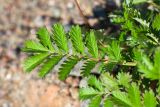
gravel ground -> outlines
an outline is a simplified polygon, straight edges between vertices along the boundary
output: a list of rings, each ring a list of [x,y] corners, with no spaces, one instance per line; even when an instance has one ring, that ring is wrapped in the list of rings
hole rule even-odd
[[[22,67],[22,62],[26,56],[20,50],[23,44],[26,39],[35,38],[35,32],[38,27],[44,26],[51,27],[51,25],[57,22],[60,22],[65,25],[65,29],[69,29],[71,20],[74,23],[83,24],[83,21],[78,12],[73,0],[0,0],[0,15],[1,13],[0,20],[0,107],[80,107],[80,103],[78,99],[78,92],[77,94],[78,89],[79,79],[77,78],[70,77],[64,82],[58,80],[55,72],[49,75],[44,79],[37,77],[36,69],[33,73],[28,74],[24,73]],[[93,0],[89,0],[86,2],[85,0],[81,0],[80,4],[85,10],[85,15],[92,15],[92,6],[100,2],[93,2]],[[81,106],[83,107],[86,105],[82,104]],[[85,1],[85,3],[82,2]]]
[[[84,22],[77,9],[73,1],[74,0],[0,0],[0,15],[1,13],[0,20],[0,107],[81,107],[85,107],[86,103],[80,103],[78,99],[78,92],[77,94],[78,89],[79,79],[74,77],[70,77],[64,82],[58,80],[56,73],[49,74],[45,79],[42,79],[37,76],[36,70],[29,74],[24,73],[22,67],[22,62],[26,56],[23,52],[20,51],[23,44],[26,39],[32,39],[36,38],[35,33],[38,27],[45,26],[49,29],[53,23],[59,22],[65,25],[65,30],[69,29],[71,22],[77,24],[83,24]],[[84,14],[88,16],[93,16],[92,8],[100,4],[104,4],[104,0],[79,0],[82,10],[84,10]],[[97,21],[96,17],[88,20],[92,27]]]

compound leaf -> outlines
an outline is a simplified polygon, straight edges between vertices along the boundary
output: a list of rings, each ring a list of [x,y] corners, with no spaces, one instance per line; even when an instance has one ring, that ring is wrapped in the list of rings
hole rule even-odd
[[[95,37],[94,32],[92,29],[88,34],[86,39],[87,45],[88,50],[91,55],[96,58],[98,58],[98,49],[97,42]]]
[[[112,44],[108,46],[107,51],[109,53],[107,53],[109,57],[109,59],[112,63],[113,60],[114,62],[117,61],[117,62],[121,60],[122,58],[121,53],[121,49],[118,43],[119,42],[114,41],[111,43]]]
[[[45,52],[50,51],[48,49],[38,42],[37,42],[33,40],[27,40],[24,44],[24,48],[22,50],[26,52]]]
[[[113,107],[114,106],[113,102],[109,99],[105,99],[104,102],[104,107]]]
[[[51,38],[50,40],[50,35],[47,29],[48,28],[43,27],[41,28],[39,28],[38,32],[37,30],[37,35],[41,43],[50,50],[53,51],[54,51],[54,49],[52,45]]]
[[[74,48],[77,52],[82,53],[84,52],[84,45],[82,40],[82,36],[81,29],[77,24],[77,26],[73,26],[70,31],[69,34],[72,41],[72,44]]]
[[[55,65],[58,64],[59,61],[61,60],[62,56],[53,56],[50,58],[44,63],[39,72],[39,76],[42,77],[46,76],[46,74],[48,74]]]
[[[149,90],[151,91],[146,91],[144,95],[144,107],[156,107],[157,103],[156,98],[154,95],[153,91]]]
[[[53,26],[53,37],[54,41],[59,48],[66,52],[68,52],[68,45],[67,40],[63,26],[60,24],[56,24],[54,25]]]
[[[146,78],[150,78],[152,80],[157,80],[155,79],[159,80],[160,76],[160,70],[159,66],[160,60],[160,49],[156,49],[158,50],[155,50],[154,59],[154,63],[152,62],[151,61],[148,57],[144,54],[141,59],[143,60],[139,60],[138,63],[139,72],[143,73],[143,74]]]
[[[66,60],[65,60],[63,64],[61,64],[61,68],[59,70],[59,79],[64,80],[65,80],[71,71],[78,62],[79,60],[79,58],[72,56],[74,57],[70,57]]]
[[[99,92],[93,88],[92,87],[89,87],[85,88],[81,88],[79,91],[79,96],[81,100],[84,100],[92,98],[97,95],[99,95]]]
[[[104,90],[103,89],[103,87],[101,81],[100,81],[94,76],[90,76],[88,80],[88,84],[93,87],[94,87],[100,91]]]
[[[124,85],[122,86],[129,87],[130,85],[131,79],[131,75],[128,74],[130,73],[127,73],[119,72],[117,76],[117,81],[119,84],[120,85]]]
[[[160,30],[160,14],[157,14],[154,19],[153,24],[152,22],[152,27],[156,30]]]
[[[132,107],[132,102],[131,104],[129,97],[128,99],[128,94],[124,92],[118,91],[113,91],[113,93],[112,93],[114,97],[113,97],[112,101],[115,102],[116,105],[120,106],[120,105],[124,107]]]
[[[32,70],[46,59],[50,54],[46,53],[39,53],[41,54],[37,54],[33,56],[27,58],[24,62],[24,66],[23,66],[25,71],[28,72],[30,72]]]
[[[109,73],[106,73],[102,74],[100,78],[102,82],[102,83],[107,89],[111,91],[112,90],[114,90],[118,88],[118,83],[114,77],[113,79],[113,75],[112,77]]]
[[[101,99],[102,101],[102,96],[100,95],[96,95],[98,96],[93,97],[90,102],[89,105],[89,107],[100,107]]]
[[[132,107],[142,107],[141,102],[140,92],[139,88],[137,84],[133,83],[133,85],[132,83],[128,90],[128,94],[131,104],[132,102]]]
[[[82,69],[82,75],[85,76],[89,76],[90,73],[92,69],[96,66],[97,62],[92,60],[87,60],[82,67],[81,71]]]

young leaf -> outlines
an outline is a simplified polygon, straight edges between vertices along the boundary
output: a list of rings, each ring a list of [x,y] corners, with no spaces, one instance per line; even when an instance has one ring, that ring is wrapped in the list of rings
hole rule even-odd
[[[160,14],[157,14],[154,19],[153,24],[152,22],[152,27],[156,30],[160,30]]]
[[[97,62],[92,60],[87,60],[89,61],[86,61],[82,67],[81,71],[82,69],[82,75],[85,76],[89,76],[90,73],[92,69],[96,66]]]
[[[51,38],[50,40],[50,35],[47,29],[48,28],[43,27],[39,29],[37,33],[37,35],[41,43],[50,50],[53,51],[54,51],[54,49],[52,45]]]
[[[99,92],[93,88],[89,87],[91,88],[81,88],[79,91],[79,96],[81,100],[84,100],[92,98],[97,95],[99,95]]]
[[[88,78],[88,83],[89,85],[94,87],[100,91],[103,91],[103,87],[101,82],[94,76],[90,76],[89,80]]]
[[[144,107],[156,107],[157,105],[156,97],[154,95],[153,91],[149,90],[151,91],[146,91],[144,95]]]
[[[23,66],[25,71],[28,72],[30,72],[32,70],[46,59],[50,54],[46,53],[39,53],[41,54],[37,54],[33,56],[27,58],[24,62],[24,66]]]
[[[98,58],[98,49],[97,42],[95,37],[94,32],[92,29],[88,34],[86,39],[87,43],[87,47],[89,52],[93,57]]]
[[[138,88],[137,84],[134,83],[133,85],[132,83],[128,90],[128,94],[131,104],[132,102],[132,107],[142,107],[141,102],[140,93],[139,86]]]
[[[62,56],[53,56],[45,62],[41,68],[39,72],[39,76],[42,77],[46,76],[57,63],[61,60]]]
[[[118,43],[119,42],[113,41],[109,47],[108,45],[107,53],[108,51],[107,55],[108,53],[109,59],[112,61],[110,62],[114,61],[118,61],[117,62],[121,60],[122,58],[121,53],[121,49]]]
[[[71,71],[72,70],[79,60],[79,58],[75,57],[71,57],[69,58],[65,61],[64,62],[61,66],[61,68],[59,70],[59,79],[61,80],[65,80]]]
[[[82,40],[82,36],[81,29],[77,24],[77,26],[73,26],[70,31],[69,34],[72,41],[72,44],[76,51],[80,53],[83,53],[84,51],[84,45]]]
[[[102,101],[102,96],[100,95],[96,95],[98,96],[93,97],[90,102],[89,105],[89,107],[100,107],[101,99]]]
[[[38,42],[31,40],[27,40],[24,44],[24,48],[22,50],[26,52],[45,52],[49,51],[49,50]]]
[[[53,37],[54,41],[58,47],[66,52],[68,52],[68,45],[67,40],[63,26],[60,24],[56,24],[54,25],[53,26]]]

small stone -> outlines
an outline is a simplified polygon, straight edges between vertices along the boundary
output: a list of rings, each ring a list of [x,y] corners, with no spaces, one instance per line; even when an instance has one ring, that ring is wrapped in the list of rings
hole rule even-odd
[[[79,87],[86,87],[87,86],[87,82],[86,79],[82,79],[80,82]]]
[[[8,102],[6,102],[2,104],[2,107],[12,107],[10,103]]]
[[[11,80],[12,78],[12,76],[9,72],[6,76],[6,80]]]
[[[90,25],[90,26],[94,26],[97,22],[98,24],[98,20],[95,18],[93,19],[89,19],[88,21]]]
[[[71,77],[69,77],[66,79],[66,83],[71,86],[73,82],[73,78]]]
[[[49,6],[54,6],[55,5],[55,1],[53,0],[49,0],[48,3]]]
[[[44,25],[43,18],[41,16],[37,16],[34,20],[34,24],[38,27],[40,27]]]
[[[75,3],[70,2],[68,3],[67,4],[67,8],[71,10],[72,9],[75,7],[74,4]]]
[[[0,99],[4,97],[2,96],[5,96],[6,93],[4,92],[6,91],[0,90]]]
[[[52,14],[54,18],[60,18],[61,14],[61,11],[59,7],[53,7],[52,10]]]
[[[68,88],[66,87],[61,90],[61,94],[65,95],[69,95],[70,93]]]
[[[74,100],[78,99],[78,94],[79,96],[78,92],[78,88],[70,88],[70,93],[73,99],[76,99]]]

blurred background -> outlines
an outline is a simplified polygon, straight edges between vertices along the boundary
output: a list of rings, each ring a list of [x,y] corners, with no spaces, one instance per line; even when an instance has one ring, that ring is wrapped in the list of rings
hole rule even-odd
[[[26,56],[23,52],[19,51],[23,46],[24,41],[28,39],[32,39],[36,38],[36,31],[39,27],[46,26],[49,30],[53,24],[58,22],[63,24],[67,31],[71,25],[76,24],[83,25],[87,22],[85,22],[73,0],[0,0],[0,107],[86,107],[86,103],[80,103],[78,97],[78,85],[80,81],[79,78],[74,77],[70,77],[64,82],[58,80],[56,73],[49,74],[46,78],[42,79],[37,76],[37,70],[29,74],[24,73],[22,67],[22,62]],[[107,18],[107,14],[119,6],[120,0],[78,0],[83,13],[88,19],[89,27],[97,29],[103,28],[107,31],[111,31],[109,20]]]

